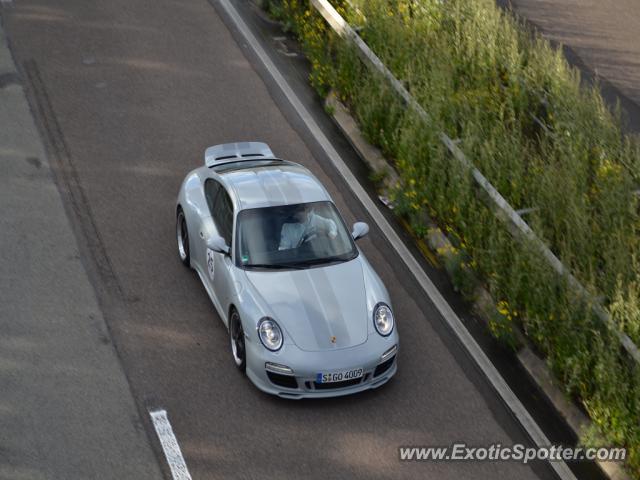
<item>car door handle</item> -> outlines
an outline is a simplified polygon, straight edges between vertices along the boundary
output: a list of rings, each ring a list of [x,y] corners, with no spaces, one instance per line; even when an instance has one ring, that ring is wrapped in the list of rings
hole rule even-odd
[[[204,234],[201,230],[199,233],[199,234],[202,239],[204,239]]]

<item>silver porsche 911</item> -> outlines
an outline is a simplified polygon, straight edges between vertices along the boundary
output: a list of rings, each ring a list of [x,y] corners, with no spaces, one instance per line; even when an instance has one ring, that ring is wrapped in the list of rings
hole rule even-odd
[[[276,158],[265,143],[244,142],[213,146],[205,150],[205,165],[187,174],[178,194],[176,232],[179,256],[183,263],[196,271],[229,332],[230,353],[236,365],[260,390],[288,398],[339,396],[375,388],[387,382],[397,371],[398,336],[387,290],[354,241],[368,233],[367,223],[355,223],[350,234],[326,190],[310,171],[298,164]]]

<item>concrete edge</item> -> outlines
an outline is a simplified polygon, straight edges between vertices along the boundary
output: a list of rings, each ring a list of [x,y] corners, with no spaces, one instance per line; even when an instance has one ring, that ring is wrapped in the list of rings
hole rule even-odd
[[[543,359],[539,358],[529,346],[529,341],[520,332],[516,332],[517,339],[523,346],[517,353],[518,361],[578,438],[594,424],[579,407],[572,403],[557,385],[553,375]],[[383,174],[383,185],[385,189],[399,182],[399,176],[393,165],[382,155],[381,151],[366,140],[357,123],[348,110],[337,97],[335,92],[331,91],[325,101],[326,110],[361,158],[374,173]],[[425,243],[432,252],[445,261],[453,255],[453,245],[445,234],[429,216],[425,217],[428,232],[424,240],[412,235],[419,244],[419,250],[423,253]],[[491,310],[497,311],[496,303],[492,296],[483,286],[479,286],[474,295],[473,307],[475,312],[483,321],[488,322]],[[619,463],[594,460],[606,476],[612,480],[633,480]],[[426,256],[428,261],[433,262],[432,256]],[[405,228],[409,229],[409,225],[403,222]]]
[[[337,97],[334,91],[330,92],[325,101],[326,109],[342,131],[349,142],[373,172],[383,175],[384,185],[389,186],[398,183],[399,177],[395,169],[385,158],[380,150],[367,141],[356,122],[342,102]]]

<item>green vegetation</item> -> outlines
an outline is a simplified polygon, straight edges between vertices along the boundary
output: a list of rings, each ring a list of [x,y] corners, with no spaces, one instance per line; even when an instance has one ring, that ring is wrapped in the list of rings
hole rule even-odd
[[[622,133],[619,115],[606,107],[597,87],[581,86],[578,73],[567,65],[563,55],[489,0],[345,0],[331,2],[352,25],[358,26],[360,35],[432,117],[427,124],[401,102],[384,80],[361,63],[354,49],[331,33],[321,16],[304,0],[271,0],[267,8],[299,37],[311,64],[311,82],[322,96],[333,88],[352,111],[369,140],[380,147],[397,168],[402,181],[393,193],[399,213],[411,219],[416,232],[424,230],[420,213],[426,210],[465,253],[474,275],[482,279],[499,305],[500,315],[490,324],[495,335],[511,341],[513,328],[520,328],[544,355],[569,394],[580,400],[609,442],[629,447],[628,468],[640,479],[640,370],[622,354],[612,328],[621,329],[640,345],[640,218],[636,190],[640,185],[640,148],[637,141]],[[437,136],[441,130],[460,141],[459,146],[514,208],[536,208],[524,218],[584,286],[601,298],[616,324],[607,330],[593,317],[589,306],[571,293],[564,280],[555,276],[533,247],[514,240],[484,203],[467,170],[450,156]]]

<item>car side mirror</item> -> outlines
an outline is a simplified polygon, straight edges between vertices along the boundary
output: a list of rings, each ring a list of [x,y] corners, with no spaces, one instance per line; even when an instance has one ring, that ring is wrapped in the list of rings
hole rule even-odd
[[[355,241],[356,240],[363,237],[367,235],[369,231],[369,227],[367,223],[363,222],[357,222],[353,224],[352,237]]]
[[[206,243],[207,247],[215,252],[222,253],[226,255],[230,253],[230,249],[225,240],[221,237],[217,235],[212,235],[214,236],[209,237]]]

